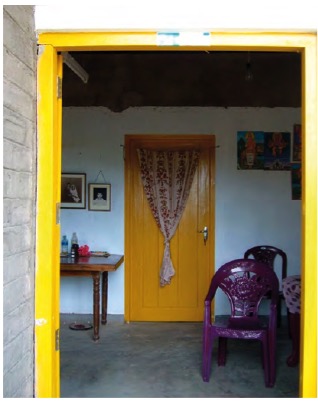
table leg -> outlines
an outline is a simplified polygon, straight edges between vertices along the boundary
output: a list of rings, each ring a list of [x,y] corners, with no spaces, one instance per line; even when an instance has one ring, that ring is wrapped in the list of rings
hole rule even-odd
[[[101,319],[102,324],[106,324],[107,322],[107,307],[108,289],[108,273],[107,271],[102,273],[102,321]]]
[[[100,309],[100,274],[99,272],[95,272],[94,274],[93,272],[93,332],[94,330],[93,336],[93,340],[96,341],[99,339],[99,329]]]

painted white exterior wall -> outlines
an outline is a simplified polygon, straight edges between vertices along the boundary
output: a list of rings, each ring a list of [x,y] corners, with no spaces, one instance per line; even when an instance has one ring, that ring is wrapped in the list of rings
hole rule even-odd
[[[108,108],[63,108],[63,143],[62,166],[63,172],[87,173],[87,183],[94,183],[100,170],[108,183],[112,185],[112,203],[110,212],[102,212],[62,209],[61,218],[61,234],[66,234],[70,238],[73,231],[77,232],[80,245],[87,244],[94,250],[106,250],[112,253],[124,253],[124,166],[122,145],[126,134],[216,134],[216,144],[221,147],[216,149],[216,182],[215,263],[216,269],[229,260],[242,257],[245,250],[252,246],[262,244],[271,244],[283,249],[288,255],[288,275],[299,274],[300,270],[301,226],[301,202],[291,200],[291,173],[286,171],[249,171],[237,170],[237,156],[236,135],[239,130],[287,131],[292,132],[294,123],[301,123],[301,109],[287,108],[166,108],[131,108],[121,113],[112,113]],[[61,277],[61,313],[92,313],[92,283],[90,278]],[[109,314],[124,314],[124,264],[117,271],[109,274],[109,287],[108,310]],[[219,295],[216,305],[216,314],[223,314],[227,312],[227,301]],[[101,175],[97,181],[102,184]]]
[[[253,0],[225,0],[221,1],[201,0],[192,1],[176,0],[147,1],[141,0],[130,1],[126,0],[107,1],[104,5],[92,2],[70,4],[57,0],[53,4],[37,5],[35,9],[35,18],[36,28],[39,32],[51,30],[72,30],[76,31],[95,30],[151,30],[206,30],[210,31],[217,30],[271,30],[282,31],[305,30],[317,31],[318,21],[315,2],[311,0],[296,1],[284,0],[269,0],[261,2]]]

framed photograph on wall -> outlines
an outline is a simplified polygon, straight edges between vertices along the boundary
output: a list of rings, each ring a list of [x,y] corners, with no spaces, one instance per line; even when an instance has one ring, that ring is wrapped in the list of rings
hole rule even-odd
[[[290,170],[291,138],[290,132],[264,132],[264,170],[276,170],[274,171],[283,170]]]
[[[237,131],[237,170],[252,170],[259,169],[263,170],[264,166],[264,131]]]
[[[61,208],[68,209],[86,209],[86,173],[62,173],[61,180]]]
[[[109,184],[89,184],[89,204],[88,209],[94,211],[110,211],[111,209],[111,185]]]

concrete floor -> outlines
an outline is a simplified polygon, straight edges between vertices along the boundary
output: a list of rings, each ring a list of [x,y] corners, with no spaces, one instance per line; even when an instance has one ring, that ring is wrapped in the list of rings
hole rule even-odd
[[[61,317],[61,398],[142,398],[146,397],[195,398],[294,398],[298,397],[299,368],[288,368],[285,361],[291,350],[291,344],[288,335],[286,319],[282,323],[282,327],[278,329],[277,349],[277,375],[275,388],[265,388],[261,361],[260,342],[233,340],[228,342],[228,357],[226,366],[218,368],[214,351],[210,383],[202,382],[201,370],[202,323],[159,323],[139,322],[124,324],[123,316],[109,315],[107,326],[101,326],[100,339],[96,344],[92,340],[92,330],[76,331],[69,328],[70,323],[92,323],[92,315],[63,315]]]

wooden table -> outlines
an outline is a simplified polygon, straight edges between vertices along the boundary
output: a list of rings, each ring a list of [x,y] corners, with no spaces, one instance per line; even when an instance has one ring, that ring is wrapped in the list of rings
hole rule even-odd
[[[60,261],[60,266],[61,276],[91,276],[93,279],[93,340],[97,341],[99,338],[100,302],[100,279],[102,275],[102,317],[101,321],[103,325],[107,323],[107,308],[108,286],[108,272],[115,271],[124,262],[124,255],[111,255],[107,257],[96,256],[72,258],[69,256],[61,256]]]

